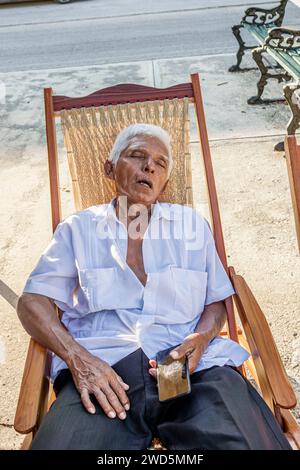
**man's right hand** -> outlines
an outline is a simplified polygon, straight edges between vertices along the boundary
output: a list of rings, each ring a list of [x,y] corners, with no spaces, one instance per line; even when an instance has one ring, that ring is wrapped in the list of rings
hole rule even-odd
[[[18,315],[27,332],[39,343],[47,349],[51,350],[66,363],[73,377],[75,385],[81,396],[82,403],[88,412],[94,414],[96,410],[90,399],[90,394],[94,395],[105,413],[111,418],[118,416],[121,419],[125,419],[130,406],[126,392],[129,388],[112,368],[108,363],[94,356],[76,342],[72,336],[58,318],[53,299],[47,297],[42,295],[25,293],[19,298],[17,309]]]
[[[79,354],[72,354],[67,364],[72,374],[75,385],[81,397],[82,402],[85,408],[89,413],[94,414],[96,410],[89,396],[94,395],[103,410],[109,418],[114,418],[117,416],[121,419],[125,419],[130,406],[129,400],[126,393],[129,387],[108,363],[94,356],[87,351],[82,349]]]

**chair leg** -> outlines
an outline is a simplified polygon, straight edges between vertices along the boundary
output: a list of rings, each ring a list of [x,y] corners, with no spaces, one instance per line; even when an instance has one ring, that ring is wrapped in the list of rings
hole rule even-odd
[[[245,50],[251,49],[251,50],[256,46],[246,46],[244,41],[241,36],[241,28],[243,28],[243,25],[235,25],[232,27],[232,31],[237,41],[238,41],[239,47],[236,55],[237,59],[237,63],[229,68],[229,72],[240,72],[245,71],[252,70],[252,68],[240,68],[240,66]]]
[[[298,450],[300,450],[300,427],[296,420],[289,409],[282,409],[280,410],[283,422],[285,435],[289,441],[293,449]]]
[[[271,67],[266,66],[263,60],[263,53],[267,51],[262,47],[257,48],[253,49],[252,54],[253,58],[258,66],[261,74],[259,81],[257,83],[257,89],[258,91],[256,95],[248,99],[247,103],[251,105],[258,104],[267,104],[274,103],[285,102],[285,99],[262,99],[261,97],[264,91],[265,86],[270,78],[277,79],[280,84],[283,80],[287,81],[291,79],[287,72],[273,73],[269,73],[269,68]]]
[[[29,450],[31,446],[33,438],[33,434],[32,433],[28,433],[30,434],[27,434],[23,441],[22,445],[21,446],[21,450]]]

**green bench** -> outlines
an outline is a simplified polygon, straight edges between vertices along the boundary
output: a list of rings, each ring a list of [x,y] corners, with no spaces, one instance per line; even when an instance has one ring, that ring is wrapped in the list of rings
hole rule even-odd
[[[239,46],[237,53],[237,63],[230,67],[229,71],[232,72],[250,70],[245,68],[239,68],[246,49],[252,49],[257,46],[246,46],[241,34],[241,30],[244,28],[254,35],[257,40],[262,41],[268,35],[268,30],[274,27],[280,27],[283,21],[286,7],[288,0],[281,0],[278,5],[270,9],[265,9],[257,7],[251,7],[246,10],[240,24],[232,26],[232,31],[238,42]]]
[[[295,134],[300,122],[300,100],[297,92],[300,88],[300,30],[282,27],[286,6],[288,0],[281,0],[278,6],[271,9],[254,8],[248,8],[240,24],[233,26],[232,30],[239,44],[239,48],[237,54],[237,63],[228,69],[231,72],[237,72],[249,69],[239,67],[246,49],[251,49],[253,57],[261,73],[260,77],[257,84],[257,95],[248,99],[248,104],[268,104],[275,101],[287,101],[292,112],[292,116],[287,126],[287,135]],[[283,82],[287,82],[283,88],[285,100],[271,100],[262,99],[262,95],[265,87],[269,79],[277,79],[279,83]],[[241,29],[246,30],[255,38],[260,47],[252,46],[246,46],[241,36]],[[283,141],[275,145],[275,150],[284,150]],[[275,61],[276,65],[271,65],[264,55],[270,56]]]

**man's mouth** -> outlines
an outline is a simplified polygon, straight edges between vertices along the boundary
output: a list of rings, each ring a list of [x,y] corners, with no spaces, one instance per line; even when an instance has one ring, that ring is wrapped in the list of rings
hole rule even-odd
[[[141,179],[137,181],[137,183],[144,187],[151,189],[152,189],[153,185],[152,182],[146,179]]]

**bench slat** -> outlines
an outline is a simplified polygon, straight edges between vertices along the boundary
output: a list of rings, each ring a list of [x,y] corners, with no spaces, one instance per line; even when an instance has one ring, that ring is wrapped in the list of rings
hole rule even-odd
[[[269,25],[268,28],[266,26],[262,25],[250,25],[246,23],[244,23],[244,28],[255,37],[258,42],[259,42],[262,46],[264,42],[266,37],[267,37],[269,29],[271,29],[276,25]]]
[[[300,68],[300,49],[298,49],[298,52],[294,51],[294,50],[289,52],[290,57],[297,63],[298,66],[298,63]]]
[[[300,78],[300,47],[297,51],[295,50],[281,50],[276,48],[268,47],[266,49],[270,56],[274,58],[293,78],[298,79]],[[243,25],[246,30],[253,35],[260,45],[263,45],[268,34],[269,30],[277,26],[273,24],[269,24],[267,28],[265,25],[257,25],[244,23]]]
[[[270,56],[272,56],[291,76],[297,80],[300,76],[300,68],[299,55],[296,62],[295,58],[290,55],[290,52],[282,51],[268,47],[266,49]]]

